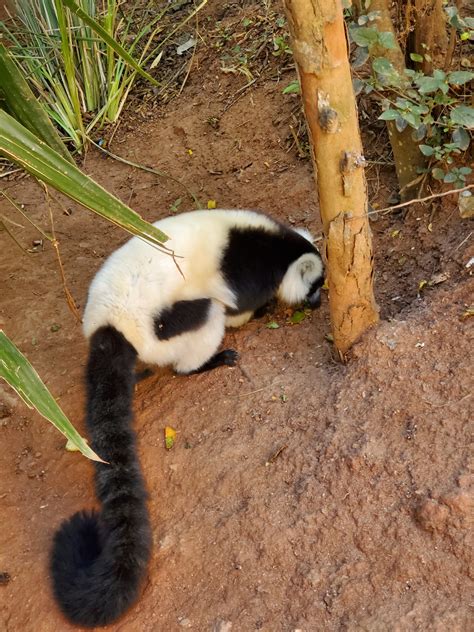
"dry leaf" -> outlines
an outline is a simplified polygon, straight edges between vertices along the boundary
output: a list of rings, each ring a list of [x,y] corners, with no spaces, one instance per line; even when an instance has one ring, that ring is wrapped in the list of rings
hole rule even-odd
[[[176,431],[171,427],[170,426],[166,426],[164,430],[165,436],[165,446],[167,450],[169,450],[173,447],[176,437]]]

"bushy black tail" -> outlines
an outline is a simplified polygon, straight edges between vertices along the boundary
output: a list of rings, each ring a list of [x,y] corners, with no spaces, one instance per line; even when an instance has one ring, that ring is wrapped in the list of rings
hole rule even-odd
[[[109,624],[120,616],[137,598],[140,586],[151,553],[151,533],[146,503],[147,495],[136,452],[135,434],[131,427],[133,418],[132,407],[135,378],[134,369],[137,352],[114,327],[103,327],[92,336],[87,371],[87,422],[92,447],[108,464],[96,463],[96,492],[102,506],[100,513],[79,512],[63,523],[55,535],[51,559],[54,595],[66,617],[74,624],[90,627]]]

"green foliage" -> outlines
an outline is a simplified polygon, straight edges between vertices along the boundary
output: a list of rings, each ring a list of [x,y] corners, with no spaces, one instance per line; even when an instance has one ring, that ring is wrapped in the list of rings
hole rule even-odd
[[[130,33],[131,21],[126,22],[118,17],[118,1],[97,2],[90,0],[80,0],[78,5],[70,1],[68,10],[62,0],[16,0],[16,16],[11,26],[0,22],[0,30],[10,45],[10,51],[21,67],[34,92],[38,95],[48,114],[56,123],[67,140],[80,150],[85,142],[85,138],[95,127],[117,119],[138,71],[129,64],[136,42],[132,44],[127,52],[121,44],[125,44]],[[116,51],[112,50],[102,37],[106,34],[109,42],[116,37]],[[88,17],[88,24],[77,15],[78,10]]]
[[[279,75],[283,71],[285,61],[289,61],[292,54],[286,20],[284,15],[275,10],[270,2],[264,2],[264,9],[248,17],[234,21],[227,19],[213,23],[208,17],[208,27],[207,36],[219,53],[221,58],[221,70],[226,73],[243,74],[248,83],[257,77],[261,77],[263,73],[275,71],[275,65],[269,64],[268,59],[270,55],[279,59],[280,63],[276,70]]]
[[[470,106],[468,84],[474,80],[474,73],[469,70],[457,70],[449,72],[436,68],[429,77],[418,70],[406,69],[401,73],[383,54],[383,50],[391,50],[394,45],[393,37],[377,29],[378,12],[373,11],[359,17],[357,24],[352,21],[349,25],[350,38],[356,47],[353,54],[353,67],[359,68],[370,61],[371,75],[366,79],[354,79],[354,89],[357,94],[363,91],[367,94],[373,94],[382,99],[382,112],[379,119],[394,122],[399,133],[408,127],[412,129],[412,139],[420,144],[420,151],[429,158],[429,167],[434,178],[457,185],[464,184],[471,171],[469,167],[454,167],[455,156],[470,149],[471,133],[474,128],[474,108]],[[474,26],[474,19],[461,19],[457,11],[452,8],[446,8],[452,25],[464,33]],[[413,61],[420,63],[429,58],[427,53],[422,55],[413,52],[410,56]]]
[[[132,234],[140,236],[148,240],[157,247],[166,248],[163,243],[169,238],[155,227],[147,223],[136,213],[84,174],[75,166],[38,139],[28,130],[4,111],[0,110],[0,154],[11,160],[42,181],[50,185],[94,212],[104,217],[123,228]]]
[[[470,17],[462,18],[457,7],[452,5],[450,5],[445,7],[446,14],[447,14],[449,23],[460,33],[460,37],[461,41],[465,41],[470,39],[474,39],[474,17]]]
[[[282,90],[282,94],[301,94],[301,89],[299,81],[294,81],[289,84]]]
[[[292,55],[292,51],[289,45],[288,40],[288,36],[285,34],[280,36],[275,36],[273,39],[273,55],[277,57],[284,55]]]
[[[39,138],[69,161],[72,162],[72,158],[62,141],[56,129],[30,89],[20,70],[4,45],[0,42],[0,105]]]
[[[358,46],[368,48],[369,52],[378,46],[388,49],[392,49],[396,46],[392,32],[380,32],[377,28],[357,26],[357,27],[351,29],[351,36],[353,40]]]
[[[40,100],[50,118],[56,123],[66,140],[71,141],[76,149],[81,150],[92,130],[117,120],[138,74],[154,84],[159,85],[143,68],[147,64],[151,70],[159,63],[164,39],[157,46],[154,39],[161,28],[161,17],[174,6],[169,3],[160,11],[155,11],[151,20],[149,11],[141,11],[139,2],[129,4],[125,12],[119,0],[16,0],[16,16],[10,24],[0,22],[0,33],[9,44],[9,50],[22,69],[29,84]],[[204,0],[172,31],[174,32],[208,1]]]
[[[4,379],[17,393],[29,408],[35,408],[39,413],[53,424],[68,440],[71,444],[85,456],[96,461],[102,461],[99,457],[87,444],[68,419],[27,359],[10,340],[2,330],[0,330],[0,378]]]

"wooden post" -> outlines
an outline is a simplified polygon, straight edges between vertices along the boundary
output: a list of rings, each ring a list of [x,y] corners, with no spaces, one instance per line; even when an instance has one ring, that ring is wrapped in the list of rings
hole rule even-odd
[[[327,275],[329,290],[329,302],[334,342],[342,356],[366,329],[378,321],[378,310],[373,293],[373,260],[370,228],[367,212],[368,206],[363,154],[349,62],[342,5],[341,0],[285,0],[294,56],[300,80],[304,109],[311,141],[321,215],[326,241]]]

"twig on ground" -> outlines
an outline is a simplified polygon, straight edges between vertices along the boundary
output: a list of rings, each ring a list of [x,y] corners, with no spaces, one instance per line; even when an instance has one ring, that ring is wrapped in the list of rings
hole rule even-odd
[[[90,139],[91,144],[110,157],[129,166],[151,173],[157,176],[171,180],[184,188],[184,189],[193,200],[197,209],[201,208],[199,200],[195,194],[180,180],[162,171],[128,160],[106,149]]]
[[[74,299],[68,288],[64,269],[60,253],[58,240],[56,239],[53,215],[51,201],[48,188],[43,182],[39,181],[39,182],[43,189],[45,194],[45,198],[48,206],[51,226],[51,236],[50,240],[57,256],[62,282],[67,304],[70,310],[78,322],[81,323],[82,319]]]
[[[458,193],[474,188],[474,183],[461,188],[434,194],[427,196],[423,198],[418,198],[410,200],[406,202],[401,203],[391,206],[380,209],[377,209],[369,212],[368,215],[372,215],[382,213],[387,213],[394,210],[408,206],[412,204],[421,203],[428,201],[432,199],[438,198]]]

